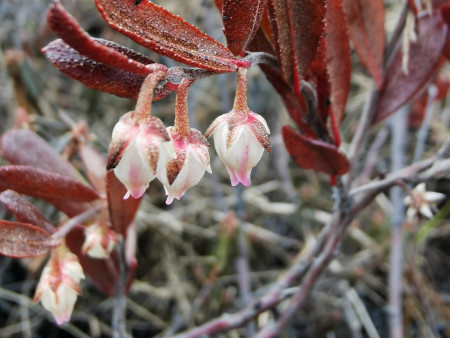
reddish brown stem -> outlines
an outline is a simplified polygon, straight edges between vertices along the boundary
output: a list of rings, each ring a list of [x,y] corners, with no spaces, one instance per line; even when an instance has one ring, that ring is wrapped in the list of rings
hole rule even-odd
[[[175,132],[181,136],[185,136],[190,132],[188,109],[188,93],[190,86],[196,81],[189,79],[183,79],[179,85],[177,91],[175,106],[175,120],[174,124]]]
[[[234,100],[233,110],[236,110],[247,111],[248,106],[247,105],[247,69],[245,68],[239,68],[238,71],[238,76],[236,92],[235,101]]]
[[[139,121],[151,116],[151,103],[152,105],[154,91],[158,82],[165,78],[167,71],[160,70],[162,71],[157,71],[148,75],[144,81],[140,90],[135,110],[136,114],[136,119]]]

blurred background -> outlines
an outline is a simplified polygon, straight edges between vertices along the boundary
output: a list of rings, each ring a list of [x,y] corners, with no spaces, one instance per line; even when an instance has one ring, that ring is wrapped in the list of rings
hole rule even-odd
[[[330,218],[334,200],[328,177],[295,167],[285,149],[279,130],[291,122],[280,99],[257,66],[249,70],[249,107],[267,119],[271,131],[272,155],[266,154],[252,173],[252,184],[249,188],[231,187],[227,171],[211,147],[210,151],[213,174],[208,174],[180,200],[166,207],[164,189],[158,181],[151,182],[136,219],[138,230],[136,279],[127,297],[127,329],[135,337],[168,337],[228,312],[239,311],[254,298],[263,295],[289,265],[301,256],[302,249],[315,242],[317,234]],[[64,156],[73,128],[81,122],[88,126],[91,146],[106,155],[113,127],[121,115],[133,109],[136,102],[92,90],[62,74],[46,60],[39,50],[56,37],[45,24],[49,0],[0,0],[0,134],[11,128],[30,128],[46,140]],[[387,308],[387,265],[389,254],[389,212],[392,207],[387,196],[382,194],[351,226],[334,260],[316,284],[307,305],[283,334],[282,337],[386,337],[389,312]],[[70,323],[59,327],[40,305],[31,301],[46,258],[17,260],[0,256],[0,337],[108,337],[112,335],[111,320],[113,301],[104,295],[87,279],[82,282],[83,294],[79,297]],[[405,229],[404,322],[407,336],[415,337],[450,336],[450,291],[449,286],[450,256],[450,223],[445,219],[450,207],[446,203],[431,224],[420,224],[430,230]],[[203,132],[216,117],[231,110],[237,74],[225,74],[200,80],[191,87],[189,101],[191,126]],[[167,66],[175,66],[175,62],[144,49],[108,27],[97,11],[93,0],[64,0],[63,4],[90,35],[111,40],[136,50]],[[224,44],[221,19],[213,0],[161,0],[155,1]],[[344,152],[354,131],[371,82],[353,54],[355,68],[346,116],[341,129]],[[447,137],[450,114],[444,102],[430,124],[432,132],[426,144],[426,153],[432,153]],[[152,112],[168,126],[173,124],[174,93],[154,103]],[[252,325],[225,333],[222,337],[251,337],[255,327],[264,325],[279,314],[275,310],[260,316]],[[381,175],[390,169],[388,131],[374,171]],[[387,8],[386,28],[389,32],[398,14],[400,1],[385,1]],[[40,201],[34,201],[56,226],[63,218],[53,207]],[[433,182],[430,190],[446,192],[448,182]],[[0,204],[0,218],[13,218]],[[80,161],[76,156],[70,160],[81,169]],[[410,128],[411,140],[416,136]]]

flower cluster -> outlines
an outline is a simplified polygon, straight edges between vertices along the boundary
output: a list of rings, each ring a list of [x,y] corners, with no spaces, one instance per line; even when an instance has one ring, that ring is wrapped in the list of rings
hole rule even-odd
[[[268,135],[270,131],[265,120],[247,107],[246,85],[246,69],[241,68],[238,72],[238,83],[234,105],[232,111],[217,118],[203,135],[200,131],[189,127],[187,104],[187,92],[193,80],[183,79],[179,85],[177,91],[174,126],[165,128],[160,120],[150,116],[150,106],[154,88],[157,82],[154,73],[148,76],[139,95],[136,110],[125,114],[114,128],[108,157],[108,168],[113,169],[118,179],[124,184],[128,191],[124,198],[138,198],[142,196],[152,180],[157,177],[164,186],[167,197],[166,204],[171,204],[174,198],[179,200],[188,189],[198,183],[206,171],[211,173],[210,160],[208,151],[209,145],[205,137],[213,136],[216,151],[228,170],[232,185],[236,186],[239,182],[246,186],[251,185],[250,176],[252,168],[259,162],[265,149],[271,154],[271,149]]]

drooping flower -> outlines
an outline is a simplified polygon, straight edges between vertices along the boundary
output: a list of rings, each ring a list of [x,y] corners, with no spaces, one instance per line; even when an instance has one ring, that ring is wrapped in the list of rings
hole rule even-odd
[[[189,128],[189,123],[187,105],[187,94],[189,86],[194,82],[185,79],[180,82],[177,92],[175,115],[175,123],[173,127],[168,127],[167,130],[172,140],[176,158],[171,157],[171,153],[167,151],[167,147],[164,147],[161,152],[161,156],[157,174],[158,178],[164,186],[167,197],[166,204],[171,204],[174,198],[179,200],[189,188],[197,184],[201,179],[206,171],[211,172],[209,153],[208,151],[209,145],[204,136],[198,130]]]
[[[37,287],[33,301],[36,302],[40,300],[44,308],[53,314],[58,325],[62,324],[69,321],[76,301],[77,297],[81,292],[79,285],[80,280],[84,278],[84,274],[81,266],[78,261],[78,258],[67,249],[64,243],[59,246],[59,247],[52,249],[51,257],[44,269]]]
[[[431,206],[445,199],[446,195],[436,192],[426,191],[426,187],[425,183],[420,183],[411,191],[410,195],[405,197],[404,203],[409,206],[407,213],[407,218],[411,220],[415,218],[419,214],[425,217],[429,218],[433,218],[433,212]]]
[[[116,233],[107,226],[106,219],[107,211],[106,207],[101,209],[100,216],[97,222],[85,228],[85,240],[82,247],[82,253],[87,255],[91,257],[100,259],[109,257],[117,242],[117,237]]]
[[[251,111],[247,106],[246,89],[246,69],[240,68],[238,74],[238,82],[235,101],[232,111],[226,114],[219,116],[210,126],[204,135],[207,137],[213,135],[215,148],[219,156],[224,163],[229,172],[232,186],[236,186],[240,182],[246,186],[251,185],[251,170],[259,161],[263,155],[264,149],[271,153],[271,148],[268,136],[270,131],[266,122],[263,117]]]
[[[156,176],[158,162],[162,143],[170,141],[170,138],[161,120],[151,116],[151,103],[153,95],[153,91],[157,83],[165,74],[153,73],[146,78],[140,92],[135,110],[124,115],[115,126],[112,135],[112,141],[109,149],[108,158],[108,169],[114,169],[115,174],[120,181],[124,184],[128,191],[124,197],[126,200],[130,195],[137,199],[144,194],[150,183]]]

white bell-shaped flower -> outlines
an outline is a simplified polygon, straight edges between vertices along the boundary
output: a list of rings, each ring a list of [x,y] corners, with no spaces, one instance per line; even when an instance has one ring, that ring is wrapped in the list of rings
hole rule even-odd
[[[77,297],[81,292],[79,285],[80,280],[84,278],[84,274],[76,256],[68,251],[63,243],[61,246],[52,250],[52,254],[50,259],[43,271],[38,285],[35,294],[33,301],[36,302],[40,300],[44,308],[53,314],[58,325],[62,324],[69,321],[76,301]]]
[[[268,136],[270,131],[266,122],[263,117],[253,112],[248,108],[246,98],[246,70],[240,69],[238,76],[238,84],[233,109],[230,113],[219,116],[211,125],[205,133],[206,138],[213,135],[215,148],[219,156],[224,163],[229,172],[232,186],[236,186],[240,182],[246,186],[251,185],[251,169],[256,166],[263,154],[265,148],[271,154],[271,148]]]
[[[169,147],[162,147],[161,154],[157,175],[158,178],[164,186],[167,197],[166,204],[171,204],[174,198],[179,200],[189,188],[197,184],[201,179],[206,171],[211,172],[209,152],[208,153],[209,144],[199,130],[189,128],[189,122],[187,100],[188,90],[194,81],[186,79],[183,79],[180,83],[177,92],[175,108],[175,122],[173,127],[168,127],[167,131],[170,136],[172,141],[173,149]]]
[[[164,186],[167,196],[166,204],[171,204],[174,198],[179,200],[187,190],[198,183],[204,175],[205,171],[211,173],[210,160],[208,149],[209,145],[203,135],[198,131],[194,129],[190,129],[189,133],[183,136],[177,133],[175,127],[166,128],[173,139],[173,144],[176,156],[176,158],[172,157],[170,153],[166,150],[162,150],[160,159],[161,161],[158,165],[158,170],[157,177]]]
[[[124,198],[127,199],[130,195],[134,198],[139,198],[144,194],[150,183],[156,176],[157,165],[161,146],[164,141],[171,141],[162,122],[157,118],[149,117],[142,121],[138,121],[134,112],[129,112],[123,116],[114,128],[108,156],[108,169],[114,168],[115,175],[125,186],[128,191]]]
[[[124,197],[125,200],[130,196],[136,198],[140,198],[148,187],[150,182],[156,177],[157,167],[161,145],[164,141],[171,141],[161,120],[151,116],[151,106],[153,98],[154,89],[159,81],[165,78],[167,70],[159,70],[148,75],[144,81],[139,94],[135,110],[124,115],[116,125],[113,131],[112,138],[108,154],[108,162],[107,166],[108,170],[113,168],[117,178],[123,183],[128,190]]]

